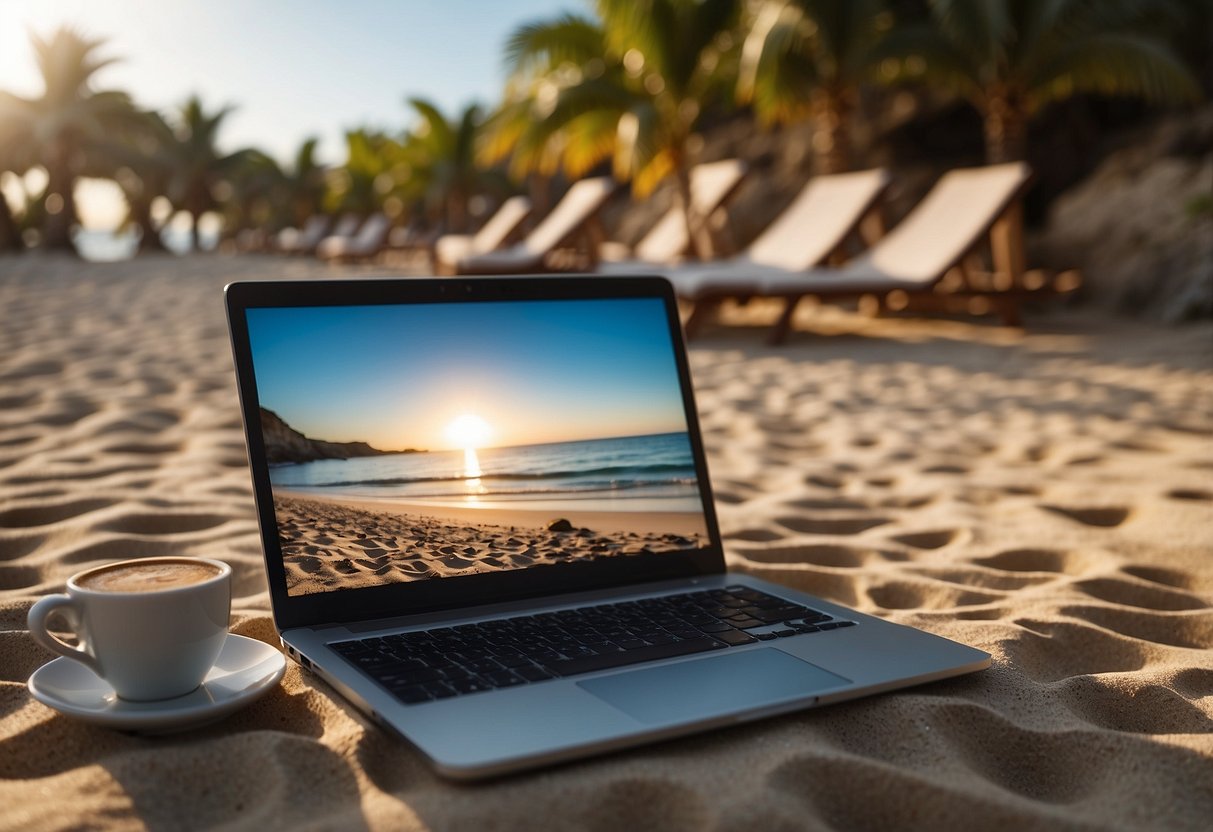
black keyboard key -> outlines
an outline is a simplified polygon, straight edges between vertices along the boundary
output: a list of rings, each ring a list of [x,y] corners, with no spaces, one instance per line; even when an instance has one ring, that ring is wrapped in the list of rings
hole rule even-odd
[[[406,704],[415,704],[430,701],[434,698],[421,685],[415,685],[393,689],[393,694]]]
[[[761,641],[765,641],[772,640],[776,638],[776,634],[772,632],[754,633],[754,637]]]
[[[714,623],[703,625],[698,628],[703,632],[715,634],[718,633],[732,631],[734,628],[728,624],[721,622],[714,622]]]
[[[509,671],[504,670],[491,672],[483,675],[482,679],[496,688],[506,687],[523,684],[525,680],[519,676]]]
[[[734,631],[716,634],[715,638],[719,639],[729,645],[734,646],[748,643],[752,643],[756,641],[754,637],[744,632],[733,630]]]
[[[723,645],[708,636],[661,645],[652,645],[616,653],[602,654],[594,656],[548,663],[544,665],[547,670],[560,676],[569,676],[609,669],[655,660],[670,658],[718,649]],[[748,636],[744,636],[747,640],[754,641]]]
[[[541,668],[532,665],[528,667],[522,667],[514,668],[514,672],[519,676],[524,679],[531,682],[535,682],[554,678],[553,674]]]
[[[771,622],[745,616],[738,618],[733,618],[727,619],[727,623],[731,624],[734,628],[743,629],[749,629],[757,627],[765,626]]]
[[[487,691],[491,689],[490,685],[482,681],[475,679],[462,679],[458,680],[453,680],[447,683],[458,693],[463,694]]]
[[[786,637],[793,636],[797,634],[796,630],[788,628],[772,631],[774,636],[781,638]]]
[[[383,679],[394,683],[407,684],[421,684],[427,682],[442,680],[442,673],[435,669],[427,668],[422,670],[410,670],[395,672],[388,672],[378,675]]]
[[[431,682],[421,686],[432,698],[437,699],[449,698],[456,695],[458,692],[443,682]]]

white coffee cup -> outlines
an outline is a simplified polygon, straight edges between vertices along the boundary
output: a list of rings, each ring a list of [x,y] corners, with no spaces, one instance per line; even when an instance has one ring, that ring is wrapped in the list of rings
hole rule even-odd
[[[29,610],[28,623],[32,637],[50,650],[84,664],[112,686],[119,697],[136,702],[178,697],[196,689],[214,664],[226,639],[230,615],[230,566],[220,561],[202,558],[166,557],[124,561],[83,571],[67,580],[67,593],[43,597]],[[46,624],[55,615],[64,620],[78,638],[77,647],[53,637]]]

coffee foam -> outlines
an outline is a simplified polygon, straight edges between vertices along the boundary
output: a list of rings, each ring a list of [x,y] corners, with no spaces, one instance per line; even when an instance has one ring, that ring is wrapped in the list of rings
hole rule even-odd
[[[186,586],[212,579],[220,574],[220,570],[213,565],[194,561],[161,561],[119,564],[90,573],[78,581],[79,585],[89,590],[111,592],[150,592]]]

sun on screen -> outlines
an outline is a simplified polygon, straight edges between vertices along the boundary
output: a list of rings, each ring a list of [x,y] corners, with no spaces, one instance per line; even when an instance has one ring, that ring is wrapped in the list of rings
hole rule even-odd
[[[478,480],[482,473],[476,449],[483,446],[491,435],[492,429],[484,419],[473,414],[462,414],[453,420],[446,428],[446,436],[452,444],[464,450],[464,477],[471,481]]]

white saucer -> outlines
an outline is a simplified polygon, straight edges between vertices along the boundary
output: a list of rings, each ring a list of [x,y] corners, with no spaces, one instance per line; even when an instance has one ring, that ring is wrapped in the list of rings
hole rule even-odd
[[[82,664],[67,658],[57,658],[35,671],[28,681],[28,689],[38,701],[59,712],[103,727],[143,733],[166,733],[188,729],[221,719],[255,700],[278,684],[285,671],[285,658],[276,648],[263,642],[234,634],[229,634],[215,664],[199,687],[190,693],[171,699],[146,702],[133,702],[118,698],[111,686]]]

